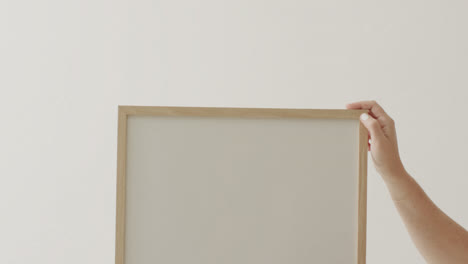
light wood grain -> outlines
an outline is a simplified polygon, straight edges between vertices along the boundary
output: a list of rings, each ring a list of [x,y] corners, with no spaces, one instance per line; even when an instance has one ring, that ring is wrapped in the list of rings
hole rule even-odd
[[[358,264],[366,264],[366,233],[367,211],[367,165],[368,143],[368,132],[362,123],[360,123],[359,134],[359,184],[358,213]]]
[[[119,106],[118,117],[118,140],[117,163],[117,187],[116,210],[116,233],[115,264],[124,264],[125,255],[125,218],[126,196],[126,169],[127,147],[127,113]]]
[[[248,118],[313,118],[336,119],[357,119],[365,110],[326,109],[296,109],[274,108],[233,108],[211,107],[185,107],[163,106],[120,106],[120,109],[128,115],[151,116],[184,116],[213,117],[225,117]]]

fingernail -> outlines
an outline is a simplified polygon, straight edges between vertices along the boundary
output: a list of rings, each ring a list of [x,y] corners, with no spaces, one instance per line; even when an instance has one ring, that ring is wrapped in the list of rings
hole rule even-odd
[[[362,113],[360,117],[361,119],[361,120],[365,121],[366,120],[370,117],[369,116],[367,113],[363,113],[363,115]]]

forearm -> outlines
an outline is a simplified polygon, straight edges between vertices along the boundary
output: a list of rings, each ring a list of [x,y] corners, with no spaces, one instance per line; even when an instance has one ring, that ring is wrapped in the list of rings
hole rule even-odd
[[[385,112],[381,106],[374,101],[362,101],[346,105],[348,109],[365,109],[369,112],[361,115],[360,119],[369,132],[370,138],[369,148],[371,152],[375,167],[384,180],[400,215],[414,243],[427,262],[431,264],[468,264],[468,232],[445,214],[435,205],[411,176],[405,170],[399,156],[395,124],[394,120]]]
[[[434,204],[415,180],[405,171],[401,171],[396,175],[382,175],[397,209],[402,218],[411,237],[416,246],[428,263],[440,263],[449,264],[468,263],[468,232],[445,214]]]

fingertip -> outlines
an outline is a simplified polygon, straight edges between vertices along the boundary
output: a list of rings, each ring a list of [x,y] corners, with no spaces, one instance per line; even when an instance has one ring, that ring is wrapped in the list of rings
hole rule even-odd
[[[368,115],[370,114],[364,113],[360,115],[360,119],[363,121],[364,121],[368,120],[370,116]]]
[[[346,107],[349,109],[365,109],[365,108],[362,101],[357,101],[359,102],[354,102],[346,104]]]
[[[367,113],[362,113],[359,118],[363,125],[368,130],[370,138],[372,138],[376,139],[380,138],[383,132],[381,127],[377,120],[371,115]]]
[[[356,108],[357,104],[358,103],[354,102],[352,103],[348,103],[346,104],[346,108],[351,109],[352,109]]]

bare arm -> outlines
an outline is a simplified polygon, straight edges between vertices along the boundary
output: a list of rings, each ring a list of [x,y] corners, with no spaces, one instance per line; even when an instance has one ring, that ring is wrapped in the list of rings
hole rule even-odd
[[[374,101],[363,101],[346,105],[348,109],[369,109],[369,114],[362,114],[361,121],[369,132],[371,141],[369,148],[376,168],[386,184],[396,207],[412,239],[418,249],[427,262],[433,264],[468,264],[468,232],[449,217],[434,204],[419,185],[406,171],[400,159],[394,122],[380,106]]]

